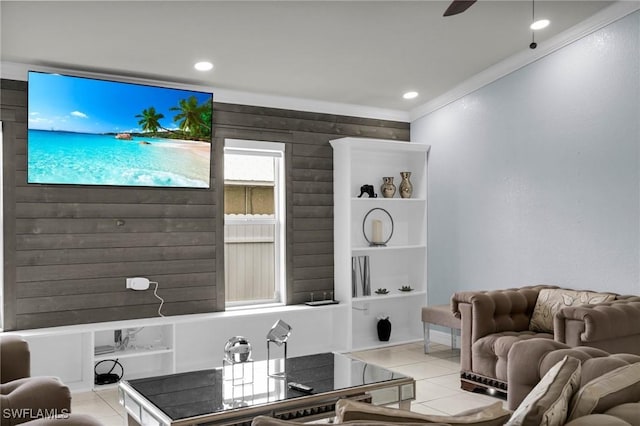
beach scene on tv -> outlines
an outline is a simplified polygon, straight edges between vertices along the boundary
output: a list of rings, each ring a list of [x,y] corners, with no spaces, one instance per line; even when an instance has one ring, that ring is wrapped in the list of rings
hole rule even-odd
[[[30,72],[28,86],[28,120],[27,167],[28,183],[132,186],[209,187],[212,128],[212,94],[202,92],[36,72]]]

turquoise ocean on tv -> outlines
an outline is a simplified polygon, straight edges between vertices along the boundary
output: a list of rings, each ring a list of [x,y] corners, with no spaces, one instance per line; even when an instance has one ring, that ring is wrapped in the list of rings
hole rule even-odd
[[[130,140],[117,139],[113,134],[94,134],[28,129],[28,183],[100,185],[197,187],[209,187],[210,145],[198,142],[136,136]]]

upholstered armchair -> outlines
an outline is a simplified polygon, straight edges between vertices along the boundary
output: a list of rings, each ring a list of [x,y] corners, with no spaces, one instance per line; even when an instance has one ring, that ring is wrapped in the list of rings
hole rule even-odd
[[[3,426],[15,425],[39,418],[57,416],[68,417],[70,412],[71,396],[69,389],[56,377],[30,377],[30,354],[27,342],[18,336],[12,335],[2,335],[0,341],[0,422]]]
[[[640,354],[640,297],[562,289],[556,286],[538,285],[503,290],[463,292],[455,293],[452,297],[452,311],[461,321],[461,388],[468,390],[487,388],[503,394],[507,393],[507,375],[510,349],[515,343],[534,338],[550,339],[573,346],[587,346],[601,349],[610,353],[624,353]],[[577,306],[567,306],[573,303]]]
[[[30,376],[30,354],[27,342],[18,336],[10,335],[0,336],[0,383],[4,384],[11,381],[24,378]]]

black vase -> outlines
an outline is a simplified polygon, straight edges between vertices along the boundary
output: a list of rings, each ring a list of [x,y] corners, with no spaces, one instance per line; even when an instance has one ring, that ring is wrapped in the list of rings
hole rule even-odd
[[[386,319],[380,319],[377,324],[377,329],[378,337],[380,341],[389,341],[390,336],[391,332],[391,323],[389,319],[388,318]]]

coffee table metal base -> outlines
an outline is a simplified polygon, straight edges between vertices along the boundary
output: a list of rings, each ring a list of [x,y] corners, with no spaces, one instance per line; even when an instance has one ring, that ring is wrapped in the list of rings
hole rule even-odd
[[[302,419],[306,422],[329,417],[335,415],[335,403],[342,398],[371,403],[376,399],[369,393],[352,394],[348,393],[339,397],[333,396],[328,398],[324,395],[315,395],[311,398],[305,397],[298,399],[282,401],[259,407],[240,408],[219,413],[188,419],[173,420],[164,415],[160,410],[144,401],[136,401],[136,397],[124,391],[124,403],[127,413],[127,422],[128,426],[151,425],[163,426],[176,425],[206,425],[249,426],[253,418],[259,415],[265,415],[284,420]],[[383,401],[383,405],[397,403],[400,409],[410,411],[411,402],[416,397],[408,395],[415,395],[415,382],[397,386],[397,391],[400,396],[403,392],[407,394],[407,399],[396,401]],[[388,388],[378,390],[390,390]],[[376,390],[372,390],[374,396]]]

